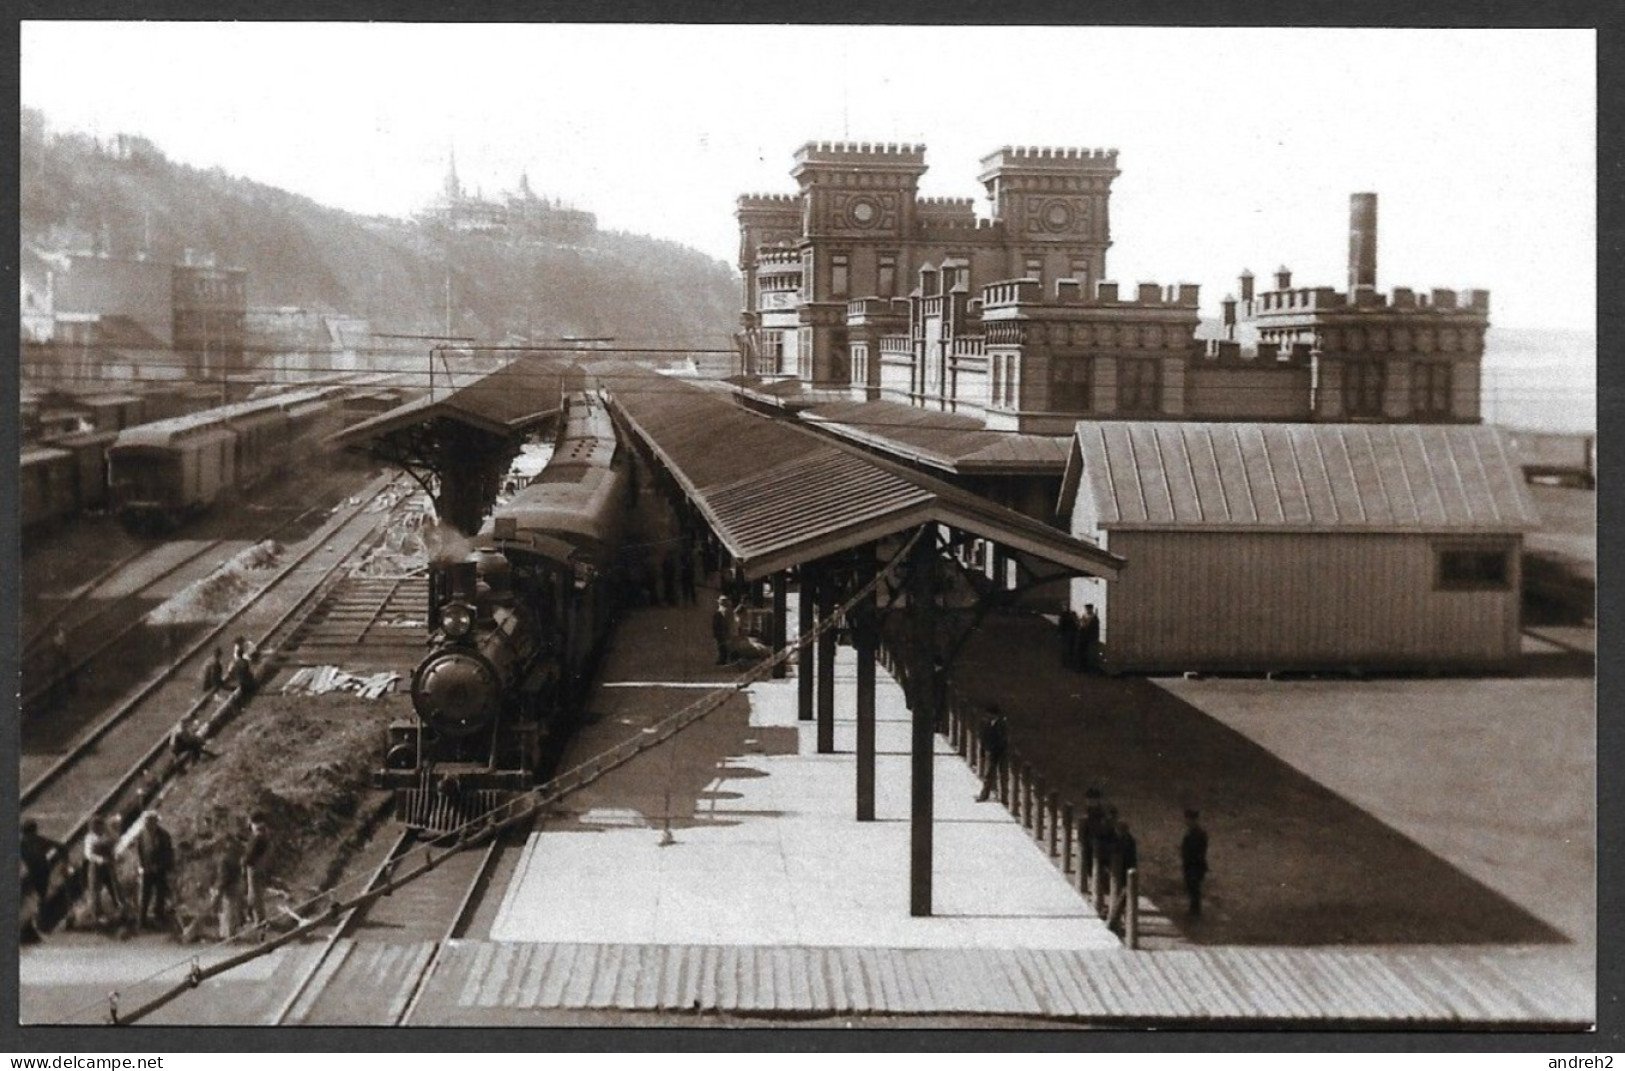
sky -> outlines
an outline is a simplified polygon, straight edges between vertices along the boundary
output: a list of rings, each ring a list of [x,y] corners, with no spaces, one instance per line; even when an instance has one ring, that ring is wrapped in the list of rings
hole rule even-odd
[[[1108,275],[1123,284],[1197,282],[1209,316],[1245,267],[1262,278],[1286,264],[1298,285],[1345,285],[1349,193],[1379,193],[1379,288],[1489,288],[1493,325],[1590,329],[1595,324],[1596,168],[1595,34],[1591,30],[572,25],[24,22],[21,28],[21,105],[43,110],[52,129],[146,135],[174,160],[227,171],[358,213],[410,216],[438,194],[452,149],[464,184],[490,195],[514,188],[524,170],[534,191],[597,213],[600,226],[672,239],[734,264],[739,250],[734,200],[742,192],[794,192],[793,153],[807,140],[906,141],[927,146],[922,195],[982,198],[977,161],[1002,145],[1117,148],[1120,174],[1113,187]]]

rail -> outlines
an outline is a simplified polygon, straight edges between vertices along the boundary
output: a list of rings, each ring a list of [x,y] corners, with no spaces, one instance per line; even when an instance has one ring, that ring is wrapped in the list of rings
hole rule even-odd
[[[274,934],[253,947],[203,968],[196,957],[160,970],[140,981],[148,983],[172,971],[186,969],[185,978],[129,1012],[119,1012],[119,992],[109,994],[108,1021],[115,1024],[133,1023],[208,980],[287,945],[359,907],[387,895],[434,870],[450,855],[485,844],[506,830],[541,817],[563,799],[714,712],[738,692],[763,679],[825,632],[835,628],[867,597],[885,583],[904,562],[930,526],[917,528],[899,551],[838,608],[811,629],[742,674],[663,719],[653,727],[574,766],[530,792],[511,799],[461,825],[425,840],[420,861],[403,869],[404,855],[395,860],[383,876],[370,875],[361,891],[345,899],[336,898],[334,889],[317,895],[290,912],[296,919],[314,915],[285,932]],[[265,920],[238,935],[264,935],[271,929]]]
[[[162,763],[169,737],[164,732],[75,820],[73,825],[60,841],[67,846],[58,865],[72,870],[91,818],[114,809],[131,786],[141,785],[133,807],[123,808],[133,814],[149,804],[181,769],[179,762]],[[202,651],[234,622],[229,620],[218,625],[116,709],[22,792],[22,806],[37,803],[49,785],[56,781],[117,724],[129,716],[174,676],[180,665]],[[337,570],[352,557],[347,555],[332,566],[261,635],[260,648],[300,611],[310,606]],[[246,702],[241,691],[235,688],[219,701],[198,735],[207,740]],[[327,544],[328,538],[315,538],[311,546],[261,587],[261,594],[279,584]],[[336,533],[367,509],[395,480],[380,481],[374,493],[362,496],[362,502],[332,528]],[[208,705],[211,697],[203,696],[192,704],[180,721],[186,721]]]

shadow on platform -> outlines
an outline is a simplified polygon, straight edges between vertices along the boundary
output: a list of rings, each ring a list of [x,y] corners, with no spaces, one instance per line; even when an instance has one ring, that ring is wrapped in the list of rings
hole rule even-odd
[[[1061,670],[1053,626],[1035,615],[1007,614],[990,618],[962,653],[955,674],[955,688],[963,704],[998,700],[1011,725],[1011,746],[1063,799],[1081,805],[1086,788],[1097,785],[1130,823],[1138,842],[1143,894],[1155,901],[1190,943],[1201,945],[1512,944],[1565,942],[1560,932],[1376,817],[1310,778],[1250,739],[1145,679],[1092,676]],[[1186,806],[1199,806],[1211,838],[1211,870],[1201,920],[1186,918],[1178,849]]]

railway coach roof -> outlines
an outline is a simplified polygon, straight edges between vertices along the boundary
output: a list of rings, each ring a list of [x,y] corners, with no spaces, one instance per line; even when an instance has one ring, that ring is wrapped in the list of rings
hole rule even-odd
[[[662,377],[635,366],[608,363],[591,367],[619,414],[676,479],[750,578],[760,577],[928,523],[943,523],[1083,574],[1112,577],[1123,567],[1123,559],[981,497],[783,421],[754,413],[735,404],[729,392]]]
[[[320,399],[330,392],[331,388],[317,388],[291,392],[260,399],[248,400],[127,428],[120,432],[114,445],[119,448],[142,447],[168,447],[174,439],[211,430],[225,430],[231,422],[285,409]]]

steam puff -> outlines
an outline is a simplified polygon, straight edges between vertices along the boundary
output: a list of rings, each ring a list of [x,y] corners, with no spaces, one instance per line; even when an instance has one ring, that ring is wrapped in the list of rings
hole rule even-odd
[[[477,544],[450,525],[441,523],[424,526],[422,536],[427,556],[432,563],[447,563],[467,560],[474,556]]]

